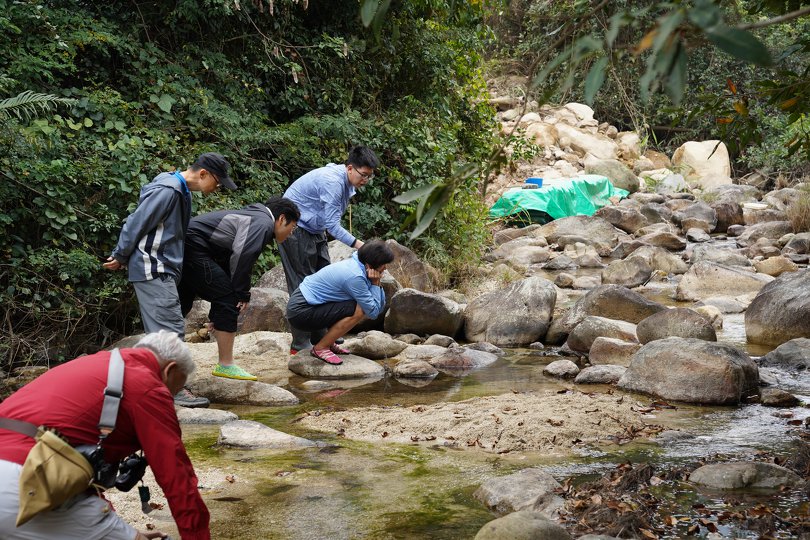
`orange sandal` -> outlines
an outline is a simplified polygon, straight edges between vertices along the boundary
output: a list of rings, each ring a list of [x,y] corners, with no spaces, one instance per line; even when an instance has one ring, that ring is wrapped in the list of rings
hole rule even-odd
[[[328,364],[333,365],[338,365],[342,364],[342,360],[335,354],[329,349],[317,349],[313,347],[310,352],[312,356],[319,359]]]

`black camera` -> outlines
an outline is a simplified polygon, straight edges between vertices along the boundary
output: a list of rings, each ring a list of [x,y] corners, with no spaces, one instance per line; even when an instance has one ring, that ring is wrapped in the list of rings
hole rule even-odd
[[[118,476],[114,481],[114,485],[119,491],[126,492],[130,491],[143,477],[148,464],[146,458],[137,454],[132,454],[120,462],[118,468]]]
[[[105,461],[104,456],[104,449],[99,445],[80,445],[75,449],[84,456],[93,468],[93,478],[92,483],[107,489],[111,488],[116,482],[116,477],[118,472],[116,466]]]

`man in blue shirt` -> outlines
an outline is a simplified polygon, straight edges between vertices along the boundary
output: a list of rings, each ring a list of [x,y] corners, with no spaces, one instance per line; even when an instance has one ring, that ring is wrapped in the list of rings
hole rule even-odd
[[[331,365],[339,365],[343,362],[337,354],[349,354],[335,344],[335,340],[341,337],[364,318],[376,319],[385,308],[385,294],[379,282],[387,265],[395,259],[394,253],[386,243],[380,240],[372,240],[365,244],[348,259],[326,266],[314,274],[305,277],[299,287],[291,294],[287,309],[286,316],[292,328],[312,333],[312,340],[317,339],[309,354]]]
[[[330,264],[326,232],[350,247],[358,249],[365,244],[340,225],[341,218],[357,188],[362,187],[374,177],[374,172],[379,166],[379,159],[370,148],[363,146],[352,147],[345,164],[330,164],[309,172],[293,182],[285,192],[284,197],[293,201],[301,211],[298,227],[283,244],[279,244],[280,255],[287,282],[288,292],[292,295],[303,279]],[[311,343],[309,332],[294,328],[292,332],[293,338],[291,353],[309,347]]]

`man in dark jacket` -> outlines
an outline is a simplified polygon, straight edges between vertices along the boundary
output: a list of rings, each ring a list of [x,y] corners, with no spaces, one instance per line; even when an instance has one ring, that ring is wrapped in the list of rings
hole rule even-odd
[[[106,540],[142,540],[164,536],[159,533],[138,533],[115,513],[108,502],[94,492],[84,492],[53,510],[41,512],[19,527],[15,526],[19,505],[19,479],[23,463],[36,440],[21,432],[14,421],[55,429],[72,445],[95,445],[99,438],[99,423],[107,385],[111,351],[101,351],[54,367],[10,396],[0,404],[0,419],[12,425],[0,425],[0,536],[5,540],[59,539]],[[175,334],[165,331],[145,335],[134,348],[119,350],[125,365],[122,393],[114,429],[102,444],[106,462],[115,463],[141,448],[164,494],[183,540],[206,540],[210,538],[209,513],[198,489],[198,480],[181,439],[181,431],[172,398],[196,368],[189,349]]]
[[[233,363],[233,346],[239,313],[250,301],[251,275],[253,267],[265,246],[274,240],[279,244],[284,242],[297,225],[301,214],[294,202],[281,197],[272,197],[264,204],[256,203],[237,210],[216,211],[198,216],[191,220],[186,238],[183,275],[179,287],[182,314],[186,315],[190,310],[196,296],[211,302],[209,318],[213,326],[218,347],[219,362],[212,374],[216,376],[244,380],[256,380],[255,376]]]

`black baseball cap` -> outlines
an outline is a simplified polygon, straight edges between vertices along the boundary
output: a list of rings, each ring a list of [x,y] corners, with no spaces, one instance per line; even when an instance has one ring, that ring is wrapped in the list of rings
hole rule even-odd
[[[227,160],[221,154],[212,152],[201,154],[194,164],[197,168],[205,169],[214,175],[222,186],[228,189],[233,190],[237,189],[236,185],[230,177],[229,172],[230,166]]]

